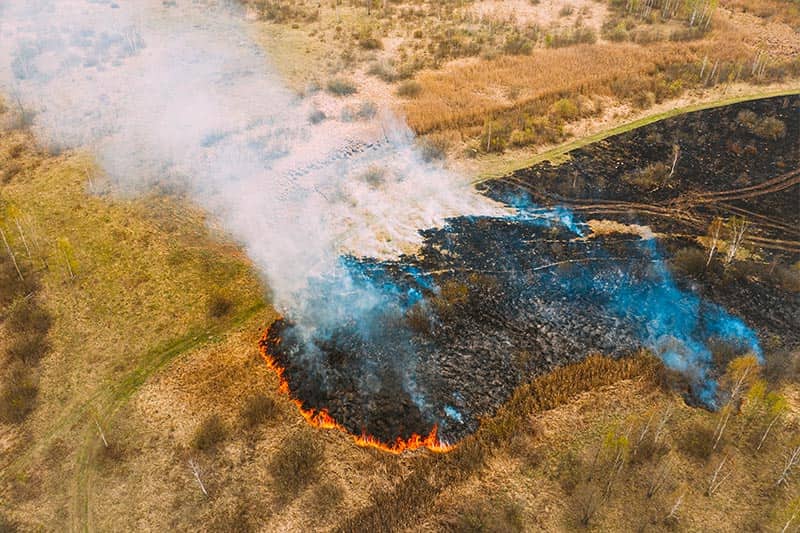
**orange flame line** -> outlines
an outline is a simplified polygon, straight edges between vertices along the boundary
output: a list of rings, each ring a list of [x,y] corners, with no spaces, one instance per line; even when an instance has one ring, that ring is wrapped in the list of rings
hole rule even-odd
[[[301,401],[291,397],[288,380],[284,377],[285,369],[279,365],[273,356],[266,351],[268,332],[266,330],[259,344],[260,352],[268,367],[277,375],[279,382],[278,393],[285,394],[293,402],[303,417],[311,426],[322,429],[334,429],[348,434],[358,446],[376,449],[393,454],[400,454],[404,452],[425,448],[433,452],[442,453],[449,452],[456,446],[440,442],[437,435],[438,429],[435,424],[430,433],[424,437],[413,433],[408,439],[397,438],[394,442],[385,443],[370,435],[363,433],[359,435],[354,435],[332,417],[326,409],[306,409]]]

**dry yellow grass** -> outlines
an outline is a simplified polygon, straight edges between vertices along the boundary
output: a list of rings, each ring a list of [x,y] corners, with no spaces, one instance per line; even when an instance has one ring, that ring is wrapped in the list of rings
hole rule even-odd
[[[444,70],[424,72],[417,77],[423,88],[419,97],[407,103],[404,110],[410,125],[419,133],[427,133],[441,129],[458,129],[482,125],[487,118],[503,113],[517,112],[546,113],[548,106],[561,97],[572,96],[611,95],[613,82],[640,84],[643,78],[674,65],[682,65],[698,59],[698,52],[694,49],[672,44],[659,45],[646,48],[631,44],[583,45],[538,52],[528,56],[503,57],[492,61],[472,60],[453,65]]]
[[[24,274],[37,272],[42,286],[38,297],[54,318],[48,341],[53,349],[41,362],[37,408],[22,425],[2,425],[0,438],[6,446],[2,459],[2,482],[8,496],[4,508],[13,508],[15,516],[29,515],[43,529],[61,529],[76,513],[71,507],[84,446],[83,433],[94,432],[94,418],[104,423],[106,412],[125,397],[162,363],[160,356],[177,337],[194,336],[229,322],[229,317],[212,318],[207,311],[211,300],[221,295],[232,302],[231,317],[245,314],[261,304],[263,288],[241,251],[210,230],[202,212],[174,198],[152,197],[133,199],[88,194],[89,162],[83,155],[72,153],[50,156],[39,151],[25,132],[15,131],[0,133],[0,169],[19,164],[20,170],[5,182],[0,193],[4,226],[18,217],[33,253],[29,260],[19,233],[7,233]]]
[[[721,5],[733,10],[741,10],[755,15],[761,18],[783,22],[796,29],[800,28],[800,3],[793,0],[786,1],[774,0],[722,0]]]

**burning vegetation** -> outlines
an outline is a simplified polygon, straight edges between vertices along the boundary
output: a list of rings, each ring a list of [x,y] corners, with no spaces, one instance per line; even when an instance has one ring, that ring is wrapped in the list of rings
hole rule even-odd
[[[717,379],[729,359],[748,353],[762,358],[759,336],[782,331],[797,315],[797,294],[767,283],[752,289],[760,296],[782,302],[752,317],[733,291],[719,291],[719,282],[692,284],[682,270],[672,270],[675,241],[691,240],[692,236],[671,237],[673,226],[705,216],[706,211],[675,208],[677,214],[660,225],[656,208],[605,210],[604,217],[619,224],[651,223],[654,231],[591,233],[597,226],[581,222],[582,209],[536,206],[522,177],[488,185],[487,192],[519,210],[511,217],[463,217],[449,220],[446,227],[421,231],[424,242],[418,254],[391,261],[346,257],[340,262],[353,284],[347,290],[379,295],[370,307],[337,314],[339,322],[311,328],[290,318],[273,323],[260,343],[263,356],[279,377],[282,392],[289,394],[310,425],[349,432],[357,443],[397,453],[423,447],[442,452],[477,429],[481,419],[494,413],[521,383],[597,352],[619,359],[645,348],[685,376],[680,385],[687,400],[712,408],[718,406]],[[791,168],[798,168],[786,135],[797,136],[796,124],[789,120],[779,141],[741,126],[780,168],[772,168],[757,158],[749,162],[750,177],[741,199],[736,191],[701,193],[685,165],[703,149],[670,139],[698,119],[714,124],[715,114],[742,114],[735,109],[708,111],[646,128],[636,136],[660,136],[660,144],[670,145],[671,160],[664,164],[664,184],[643,195],[661,199],[682,190],[706,209],[744,210],[752,191],[776,203],[769,194],[796,187]],[[708,249],[707,280],[719,268],[723,280],[741,260],[732,246],[751,251],[761,243],[777,265],[796,246],[785,240],[775,255],[769,233],[776,224],[760,225],[756,216],[749,240],[732,232],[724,254]],[[547,195],[548,187],[577,187],[597,193],[596,206],[603,207],[605,176],[586,171],[577,178],[570,176],[583,154],[577,153],[574,162],[554,169],[546,164],[541,167],[554,175],[539,190],[543,205],[560,197]],[[729,172],[737,166],[730,150],[702,178],[713,183],[717,172]],[[752,104],[760,113],[797,106],[796,99],[779,99]],[[336,279],[316,280],[312,291],[321,298],[341,290]],[[662,152],[656,147],[651,160],[644,155],[628,173],[653,167]],[[725,196],[724,202],[699,202],[717,195]],[[668,237],[663,243],[656,240],[654,230]],[[788,347],[797,339],[784,337]],[[714,142],[710,135],[698,142]]]

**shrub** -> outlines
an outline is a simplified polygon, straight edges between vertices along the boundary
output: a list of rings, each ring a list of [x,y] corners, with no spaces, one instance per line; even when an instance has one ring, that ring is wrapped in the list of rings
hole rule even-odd
[[[316,508],[315,511],[320,514],[323,514],[329,512],[341,503],[344,497],[344,492],[341,487],[331,482],[327,482],[319,485],[313,492],[313,500]]]
[[[441,135],[430,135],[420,141],[420,152],[424,161],[429,162],[436,160],[440,160],[445,158],[449,147],[449,142],[447,138]]]
[[[205,451],[210,450],[225,439],[227,431],[223,421],[219,415],[214,414],[204,419],[198,427],[192,439],[192,447],[198,450]]]
[[[265,423],[277,417],[279,413],[279,408],[276,402],[271,398],[262,393],[260,393],[249,398],[242,409],[241,415],[248,427],[254,427]]]
[[[0,396],[0,420],[9,423],[21,423],[30,413],[34,409],[38,392],[38,385],[37,380],[32,370],[20,362],[10,364]]]
[[[670,168],[667,164],[660,162],[656,162],[623,176],[623,179],[635,187],[648,190],[657,188],[664,184],[670,172]]]
[[[364,38],[359,39],[358,43],[361,48],[367,50],[376,50],[384,48],[381,40],[371,36],[363,37]]]
[[[227,316],[233,310],[233,302],[226,297],[218,294],[214,294],[210,298],[208,306],[208,316],[213,319],[218,319]]]
[[[48,312],[40,306],[37,303],[32,297],[19,302],[12,307],[7,318],[7,325],[13,331],[22,333],[22,332],[34,334],[44,334],[49,330],[51,323],[51,318]]]
[[[706,423],[696,421],[689,425],[678,437],[677,445],[681,452],[693,458],[701,460],[707,460],[711,455],[713,451],[713,445],[715,437],[715,431]]]
[[[13,359],[30,366],[36,366],[49,349],[49,345],[43,337],[32,333],[29,334],[15,335],[10,345],[7,349],[7,354]]]
[[[412,331],[425,334],[429,333],[431,326],[429,314],[426,306],[421,303],[417,303],[406,312],[405,317],[407,325]]]
[[[18,175],[23,169],[22,165],[18,162],[14,161],[8,162],[10,163],[5,164],[2,173],[2,179],[3,183],[8,183]]]
[[[275,453],[270,462],[270,468],[276,488],[280,490],[284,497],[293,498],[319,477],[319,468],[323,459],[321,450],[314,438],[313,434],[304,433],[299,436],[295,436],[285,441],[283,446]]]
[[[784,137],[786,133],[786,126],[784,122],[774,117],[766,117],[757,122],[752,131],[756,136],[769,140],[777,140]]]
[[[357,86],[350,80],[342,78],[336,78],[328,81],[326,88],[332,94],[336,96],[346,96],[354,94],[357,92]]]
[[[531,53],[533,49],[533,44],[529,39],[517,32],[514,32],[507,37],[503,47],[503,52],[510,55],[527,55]]]
[[[566,121],[576,120],[580,115],[580,110],[577,104],[573,101],[567,98],[563,98],[558,100],[553,104],[552,109],[553,114],[560,119]]]
[[[16,522],[12,520],[4,515],[0,515],[0,533],[15,533],[19,531],[19,527]]]
[[[671,261],[673,268],[682,274],[696,278],[702,277],[706,269],[707,253],[699,248],[691,247],[678,249]]]
[[[316,124],[320,123],[326,119],[326,115],[323,111],[319,110],[315,110],[309,114],[309,122],[312,124]]]
[[[419,82],[412,80],[406,80],[399,85],[396,92],[397,95],[406,98],[413,98],[419,95],[422,89],[422,87]]]
[[[524,523],[521,506],[513,501],[498,502],[489,500],[470,504],[458,509],[456,515],[446,522],[447,529],[462,532],[509,532],[524,531]]]

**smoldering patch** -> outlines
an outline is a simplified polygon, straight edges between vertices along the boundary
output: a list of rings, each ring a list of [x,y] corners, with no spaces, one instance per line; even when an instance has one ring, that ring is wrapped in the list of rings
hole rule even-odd
[[[530,206],[514,217],[463,217],[449,220],[444,228],[425,230],[421,252],[393,261],[346,257],[342,265],[360,288],[349,289],[354,295],[363,290],[382,295],[368,312],[362,308],[343,312],[329,328],[308,330],[288,317],[272,326],[262,342],[263,351],[281,371],[287,391],[306,412],[323,413],[353,435],[367,435],[391,447],[436,432],[438,445],[454,443],[477,430],[480,418],[492,414],[522,382],[595,353],[621,358],[645,347],[661,358],[666,365],[689,375],[690,389],[687,393],[696,403],[714,406],[716,385],[710,373],[712,363],[711,344],[722,342],[738,353],[761,353],[756,335],[741,320],[674,282],[655,240],[628,233],[608,233],[586,240],[580,232],[585,225],[563,209],[547,210]],[[319,294],[330,294],[335,279],[319,280]]]

